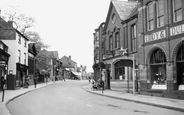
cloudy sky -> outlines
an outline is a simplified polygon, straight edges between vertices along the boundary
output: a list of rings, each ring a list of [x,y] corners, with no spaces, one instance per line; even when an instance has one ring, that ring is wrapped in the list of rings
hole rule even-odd
[[[71,55],[72,60],[76,62],[78,66],[82,65],[86,65],[88,73],[93,71],[92,67],[93,63],[93,35],[94,31],[100,24],[106,20],[106,18],[110,3],[110,0],[0,0],[1,15],[3,14],[3,10],[7,8],[7,6],[14,6],[19,8],[26,16],[33,17],[36,21],[34,28],[34,31],[38,32],[41,37],[44,41],[44,43],[49,44],[51,47],[47,50],[52,51],[59,51],[59,58],[63,57],[64,55],[67,56]]]

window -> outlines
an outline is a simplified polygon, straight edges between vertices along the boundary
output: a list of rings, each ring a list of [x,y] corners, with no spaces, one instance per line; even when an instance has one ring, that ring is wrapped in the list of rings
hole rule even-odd
[[[154,2],[150,2],[147,7],[147,29],[149,30],[153,30],[154,28]]]
[[[21,63],[21,52],[22,51],[18,50],[18,62]]]
[[[112,35],[110,35],[109,38],[110,42],[109,40],[110,45],[109,50],[111,50],[112,52],[113,48],[113,42]]]
[[[27,44],[26,39],[23,39],[25,40],[24,43],[24,44],[25,49]]]
[[[116,32],[115,37],[115,48],[119,48],[120,44],[120,36],[119,32]]]
[[[158,0],[157,5],[157,27],[161,27],[164,26],[164,0]]]
[[[136,24],[133,24],[131,27],[131,35],[132,39],[131,44],[131,51],[136,51],[137,49],[137,43],[136,34],[137,36],[136,28]]]
[[[26,66],[26,53],[24,53],[24,63]]]
[[[19,33],[18,38],[18,43],[21,44],[21,35]]]
[[[173,0],[173,18],[174,22],[181,21],[182,19],[182,1],[180,0]]]

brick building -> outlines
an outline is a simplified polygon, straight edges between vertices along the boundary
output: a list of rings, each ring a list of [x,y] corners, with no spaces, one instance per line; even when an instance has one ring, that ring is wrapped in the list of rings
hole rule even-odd
[[[133,64],[134,66],[138,63],[137,62],[133,63],[134,61],[134,54],[136,58],[137,48],[137,39],[136,35],[137,35],[136,29],[137,17],[137,8],[139,3],[134,1],[111,0],[110,4],[106,19],[105,24],[97,29],[96,28],[96,33],[98,33],[98,35],[96,35],[96,42],[98,42],[98,48],[95,47],[95,56],[99,56],[98,61],[96,57],[97,62],[99,63],[95,62],[97,67],[95,69],[99,71],[94,71],[94,76],[98,75],[98,79],[102,73],[104,75],[106,76],[105,86],[106,88],[110,88],[114,81],[130,83],[128,82],[133,80],[133,75],[135,75],[135,71],[133,71]]]
[[[175,98],[179,98],[184,99],[184,36],[184,0],[142,0],[141,5],[138,9],[138,29],[137,27],[138,35],[138,39],[139,47],[138,45],[139,63],[139,73],[141,89],[141,93],[144,94],[160,96]]]

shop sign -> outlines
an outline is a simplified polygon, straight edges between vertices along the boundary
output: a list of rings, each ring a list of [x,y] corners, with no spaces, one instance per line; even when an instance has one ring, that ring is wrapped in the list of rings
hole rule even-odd
[[[0,61],[0,66],[5,66],[6,64],[6,62],[4,61]]]
[[[157,40],[162,39],[166,37],[166,31],[165,30],[161,30],[161,31],[156,32],[149,35],[145,35],[145,42],[149,42]]]
[[[172,36],[184,33],[184,24],[183,24],[181,25],[180,25],[170,28],[170,36]]]

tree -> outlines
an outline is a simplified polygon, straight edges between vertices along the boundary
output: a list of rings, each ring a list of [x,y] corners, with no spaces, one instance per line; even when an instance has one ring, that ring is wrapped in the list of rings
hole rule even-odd
[[[19,31],[25,36],[29,39],[30,39],[30,41],[35,43],[36,48],[38,52],[42,49],[46,49],[51,46],[50,45],[44,44],[43,40],[37,32],[29,31],[30,28],[34,26],[35,20],[34,18],[25,16],[20,9],[14,6],[8,6],[4,11],[4,15],[2,16],[6,21],[10,20],[8,21],[13,21],[14,27],[16,29]]]
[[[44,44],[42,39],[38,33],[36,32],[29,31],[25,33],[25,35],[28,39],[29,38],[30,41],[35,43],[35,46],[38,52],[42,49],[46,49],[50,47],[50,45]]]
[[[34,23],[35,23],[35,19],[32,17],[28,17],[24,15],[21,11],[21,10],[14,6],[8,6],[8,8],[3,11],[5,12],[3,16],[2,16],[6,21],[10,20],[8,21],[13,21],[14,27],[18,30],[24,35],[25,35],[26,30],[32,27],[33,27]]]

